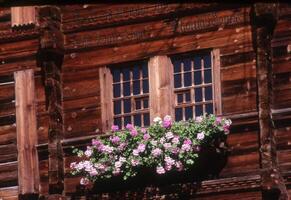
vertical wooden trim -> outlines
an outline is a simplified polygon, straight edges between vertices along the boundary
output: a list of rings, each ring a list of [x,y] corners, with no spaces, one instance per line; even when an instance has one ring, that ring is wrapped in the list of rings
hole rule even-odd
[[[35,24],[36,20],[35,11],[35,7],[33,6],[26,6],[22,7],[12,7],[11,10],[11,23],[12,27],[16,26],[23,25]]]
[[[20,71],[14,73],[15,85],[15,94],[16,114],[17,136],[18,160],[18,174],[19,194],[21,195],[34,194],[39,192],[39,177],[38,160],[38,156],[36,147],[38,139],[37,134],[36,106],[35,101],[35,90],[33,69],[28,70]]]
[[[113,95],[112,79],[112,75],[109,68],[105,66],[104,66],[100,68],[99,69],[100,91],[101,97],[101,112],[102,128],[102,132],[104,132],[108,131],[113,123],[113,108],[112,110],[113,104]]]
[[[150,59],[148,64],[149,76],[149,95],[150,117],[151,122],[157,116],[163,117],[166,115],[170,115],[174,118],[174,109],[175,101],[173,89],[174,89],[173,76],[173,66],[169,57],[165,56],[155,56]]]
[[[37,53],[37,63],[41,69],[43,81],[45,86],[46,106],[49,116],[48,127],[48,174],[49,194],[62,194],[64,189],[64,156],[61,142],[64,136],[63,101],[62,103],[63,96],[63,92],[62,88],[63,84],[62,75],[62,66],[64,54],[64,36],[60,28],[61,22],[61,13],[59,8],[55,6],[43,6],[38,9],[40,32],[40,42],[39,49]]]
[[[222,114],[222,110],[221,93],[221,83],[220,58],[220,53],[219,49],[214,49],[212,52],[212,68],[213,86],[213,90],[214,94],[213,97],[215,113],[216,115],[220,115]]]
[[[263,199],[276,199],[285,200],[290,199],[285,182],[278,165],[276,144],[276,140],[272,124],[271,107],[273,90],[272,79],[272,48],[271,43],[273,34],[278,18],[278,4],[256,3],[253,8],[252,19],[254,20],[252,24],[254,50],[256,50],[256,64],[257,86],[257,106],[259,118],[260,146],[260,151],[261,181],[262,195]]]

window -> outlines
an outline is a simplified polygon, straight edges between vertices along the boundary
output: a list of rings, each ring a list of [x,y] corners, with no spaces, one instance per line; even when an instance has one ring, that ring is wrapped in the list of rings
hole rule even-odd
[[[139,126],[149,126],[150,123],[156,116],[163,117],[167,115],[175,116],[175,120],[186,120],[207,113],[221,114],[220,82],[219,51],[214,50],[203,53],[192,53],[180,55],[176,55],[171,57],[164,55],[159,55],[151,57],[148,61],[140,61],[116,64],[109,66],[100,67],[99,71],[101,99],[101,108],[102,132],[109,131],[112,124],[118,125],[122,129],[129,123]]]
[[[174,56],[171,58],[173,66],[174,89],[175,107],[175,120],[187,120],[191,118],[202,115],[205,113],[211,114],[215,112],[215,88],[216,90],[214,82],[213,61],[211,52],[207,52],[205,53],[197,53]]]
[[[113,120],[114,124],[119,126],[123,128],[129,123],[133,124],[137,126],[148,126],[150,122],[149,105],[149,87],[148,68],[147,61],[136,62],[128,63],[110,67],[112,77],[113,113]]]

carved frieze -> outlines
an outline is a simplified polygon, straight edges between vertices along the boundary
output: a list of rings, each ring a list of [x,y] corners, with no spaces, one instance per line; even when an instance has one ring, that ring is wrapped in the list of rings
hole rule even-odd
[[[233,10],[229,12],[212,12],[210,13],[184,17],[179,19],[175,19],[168,21],[159,21],[150,23],[133,25],[126,26],[108,29],[103,29],[95,31],[85,32],[73,34],[68,34],[66,42],[66,49],[75,49],[91,47],[117,46],[125,43],[129,43],[140,42],[153,39],[158,39],[168,37],[172,37],[183,34],[191,34],[201,32],[205,32],[211,30],[217,30],[220,28],[248,23],[250,21],[249,14],[249,9],[245,8],[237,10]]]
[[[213,3],[212,4],[206,3],[184,3],[166,4],[159,3],[155,4],[146,4],[136,5],[136,4],[120,6],[116,7],[112,6],[108,8],[104,8],[104,10],[101,10],[98,14],[94,13],[93,16],[88,16],[88,12],[86,12],[86,6],[83,13],[81,9],[79,12],[75,12],[70,16],[68,16],[68,19],[64,19],[64,24],[63,28],[65,32],[69,32],[74,31],[81,29],[85,27],[89,27],[93,26],[93,27],[110,25],[114,23],[118,23],[126,21],[135,20],[148,17],[156,17],[168,14],[188,11],[191,10],[201,11],[204,8],[208,8],[217,4]]]

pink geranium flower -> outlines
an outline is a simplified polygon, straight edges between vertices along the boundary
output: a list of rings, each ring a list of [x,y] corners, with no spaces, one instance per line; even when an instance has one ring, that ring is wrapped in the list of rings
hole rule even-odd
[[[119,129],[118,125],[112,125],[111,130],[114,132],[118,130],[119,130]]]

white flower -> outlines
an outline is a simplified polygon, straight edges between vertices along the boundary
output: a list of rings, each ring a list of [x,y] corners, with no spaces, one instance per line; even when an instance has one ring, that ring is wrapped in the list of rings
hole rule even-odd
[[[197,134],[197,139],[199,140],[203,140],[205,136],[205,133],[203,132],[201,132]]]
[[[88,158],[92,155],[93,152],[92,149],[87,149],[84,153]]]
[[[115,163],[115,168],[120,168],[122,165],[123,164],[119,161],[118,161],[116,162]]]
[[[173,144],[178,144],[179,142],[179,138],[180,137],[176,136],[172,139]]]
[[[119,159],[120,162],[125,162],[126,160],[126,158],[121,156]]]
[[[163,145],[165,149],[170,149],[172,147],[171,144],[172,143],[166,143]]]
[[[164,121],[171,121],[172,119],[170,115],[166,115],[164,118]]]
[[[162,123],[162,119],[159,117],[155,117],[153,120],[154,124],[155,123],[161,124]]]
[[[168,140],[174,137],[173,133],[171,132],[167,132],[165,136]]]
[[[139,153],[138,149],[134,149],[133,151],[133,155],[136,156],[140,155],[139,154]]]
[[[157,141],[156,140],[152,140],[150,143],[154,146],[158,145],[157,144]]]
[[[233,122],[229,119],[224,121],[225,125],[230,126],[232,123]]]
[[[88,185],[89,184],[89,180],[86,178],[81,178],[80,183],[82,185]]]
[[[203,117],[201,116],[199,116],[195,118],[195,121],[199,123],[201,123],[203,121]]]

